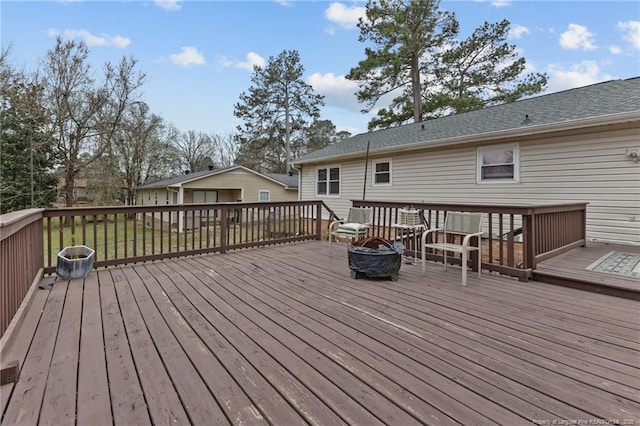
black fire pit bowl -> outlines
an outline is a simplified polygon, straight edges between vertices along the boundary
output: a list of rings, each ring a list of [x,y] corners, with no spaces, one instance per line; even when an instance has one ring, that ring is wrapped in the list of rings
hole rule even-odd
[[[359,275],[364,275],[368,277],[389,277],[393,281],[397,281],[399,271],[402,261],[402,254],[405,248],[401,245],[391,244],[389,241],[378,238],[374,240],[364,238],[348,246],[348,259],[352,278],[357,279]],[[373,245],[377,246],[377,248],[370,247]]]

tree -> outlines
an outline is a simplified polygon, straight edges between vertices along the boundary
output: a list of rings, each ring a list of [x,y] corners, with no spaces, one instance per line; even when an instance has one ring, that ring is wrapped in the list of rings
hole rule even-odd
[[[137,60],[124,57],[116,67],[109,63],[104,64],[102,81],[98,82],[93,79],[94,72],[87,61],[89,52],[85,42],[65,41],[58,37],[54,48],[49,51],[43,64],[39,82],[43,86],[46,106],[51,116],[50,131],[54,138],[54,149],[55,159],[64,172],[64,193],[66,206],[71,206],[73,202],[73,189],[75,180],[84,168],[108,152],[125,110],[135,100],[137,91],[143,84],[146,75],[135,71]],[[82,154],[85,161],[79,161]]]
[[[298,52],[285,50],[276,57],[270,57],[265,67],[254,66],[249,93],[243,92],[240,96],[240,101],[234,106],[234,115],[245,122],[238,128],[239,134],[235,136],[239,144],[238,162],[262,172],[291,172],[290,164],[292,148],[296,143],[300,144],[303,131],[308,125],[307,119],[316,120],[320,114],[320,107],[324,105],[323,96],[314,93],[313,88],[302,80],[303,70]]]
[[[113,151],[117,160],[118,179],[121,187],[126,185],[126,202],[130,205],[134,203],[136,199],[137,186],[168,177],[181,168],[178,150],[172,144],[179,132],[173,127],[166,124],[163,118],[155,114],[150,113],[148,105],[143,102],[135,102],[128,107],[124,115],[122,122],[113,139]]]
[[[232,134],[220,135],[213,133],[210,136],[213,144],[215,164],[221,167],[229,167],[235,164],[238,154],[238,146]]]
[[[0,214],[32,207],[48,207],[56,198],[56,178],[52,171],[51,137],[45,130],[47,115],[42,103],[42,88],[33,81],[32,77],[23,72],[16,71],[9,63],[9,48],[5,48],[0,53]]]
[[[314,151],[336,143],[345,138],[350,136],[349,132],[344,131],[336,133],[336,127],[331,120],[315,120],[307,130],[307,141],[304,153]]]
[[[523,97],[539,93],[547,84],[546,74],[529,74],[520,80],[519,76],[525,71],[526,58],[519,58],[514,45],[507,44],[506,40],[510,27],[509,21],[504,20],[493,24],[486,22],[474,31],[470,37],[447,50],[441,56],[441,62],[434,75],[442,86],[438,95],[433,97],[427,112],[434,116],[439,116],[451,110],[456,113],[464,112],[504,103],[512,102]]]
[[[455,39],[460,28],[455,15],[439,10],[439,0],[370,0],[367,4],[367,20],[360,19],[361,41],[371,41],[377,49],[365,48],[367,58],[359,63],[358,67],[352,69],[347,78],[362,81],[361,89],[357,94],[359,101],[367,104],[363,112],[369,112],[387,93],[395,96],[388,107],[379,109],[376,117],[369,122],[368,129],[385,128],[402,124],[412,119],[416,122],[454,112],[463,112],[512,101],[538,93],[546,87],[547,77],[543,74],[531,74],[521,77],[526,65],[525,58],[519,58],[514,46],[505,42],[510,25],[506,20],[493,24],[485,23],[474,31],[469,38],[461,42]]]
[[[180,134],[175,143],[177,147],[182,165],[189,171],[193,171],[206,170],[209,166],[214,165],[213,160],[215,149],[212,139],[207,134],[191,130]]]
[[[87,188],[91,201],[93,205],[114,205],[123,203],[125,197],[124,193],[125,189],[122,175],[118,169],[118,158],[113,152],[109,152],[90,162],[86,162],[86,165],[78,175],[78,179],[85,179],[87,184]],[[85,162],[84,156],[81,156],[81,162]]]
[[[428,60],[435,56],[447,43],[451,43],[458,32],[458,23],[453,14],[439,9],[439,0],[406,1],[402,0],[368,0],[366,7],[366,19],[360,18],[358,25],[360,32],[359,41],[370,42],[375,46],[365,48],[366,58],[350,71],[346,78],[361,82],[361,88],[356,94],[359,102],[366,104],[363,112],[370,112],[383,96],[390,94],[397,94],[388,109],[381,109],[378,113],[378,118],[371,119],[369,129],[390,127],[395,124],[401,124],[413,118],[414,122],[421,121],[423,116],[422,99],[423,76],[430,74],[433,63]]]

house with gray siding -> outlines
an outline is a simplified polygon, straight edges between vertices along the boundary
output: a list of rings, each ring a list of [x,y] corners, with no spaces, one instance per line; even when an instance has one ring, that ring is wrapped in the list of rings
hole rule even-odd
[[[484,109],[357,135],[294,160],[300,176],[299,195],[301,200],[321,199],[339,215],[345,215],[353,200],[404,202],[460,203],[486,205],[525,204],[530,205],[571,202],[587,202],[587,240],[640,244],[640,101],[640,77],[622,80],[615,80],[535,97]]]

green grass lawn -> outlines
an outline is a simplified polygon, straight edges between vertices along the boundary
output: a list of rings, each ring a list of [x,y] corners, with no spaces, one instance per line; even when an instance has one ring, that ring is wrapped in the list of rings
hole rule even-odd
[[[96,260],[105,260],[156,253],[178,251],[178,243],[183,250],[185,245],[190,248],[195,237],[195,243],[199,245],[200,231],[190,232],[185,235],[169,231],[167,227],[163,230],[146,227],[139,222],[132,219],[125,219],[123,214],[115,216],[111,216],[107,219],[99,219],[95,222],[88,220],[85,224],[83,233],[82,219],[76,218],[74,226],[70,224],[61,225],[59,218],[52,218],[50,225],[45,219],[44,226],[44,236],[45,264],[54,265],[57,253],[67,246],[84,244],[96,251]],[[51,263],[47,261],[49,244],[47,234],[51,227]]]
[[[82,218],[76,218],[73,224],[67,223],[62,226],[60,217],[44,221],[44,234],[43,238],[45,262],[45,266],[55,266],[57,255],[64,247],[83,244],[97,251],[95,261],[108,260],[136,256],[183,251],[205,247],[220,247],[220,227],[199,228],[185,233],[178,233],[166,226],[161,231],[159,225],[153,229],[130,217],[126,221],[124,213],[106,217],[98,216],[94,222],[93,217],[86,218],[83,231]],[[235,232],[229,235],[229,244],[277,238],[294,235],[296,227],[295,221],[284,221],[276,230],[259,230],[257,226],[252,228],[247,226],[235,228]],[[51,232],[51,253],[49,253],[49,228]]]

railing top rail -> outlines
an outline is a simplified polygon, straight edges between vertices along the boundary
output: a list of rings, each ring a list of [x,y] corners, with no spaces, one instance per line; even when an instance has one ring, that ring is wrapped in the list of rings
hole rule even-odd
[[[4,240],[30,224],[39,220],[42,218],[44,209],[38,208],[29,209],[12,212],[0,215],[0,241]]]
[[[487,203],[483,204],[475,203],[418,202],[395,202],[371,200],[351,200],[354,206],[375,206],[396,208],[405,208],[403,207],[437,210],[453,210],[473,212],[490,212],[529,215],[539,213],[565,211],[582,210],[586,209],[587,202],[558,203],[538,204],[501,204]]]
[[[244,208],[256,208],[260,207],[267,208],[273,206],[322,205],[322,200],[312,200],[308,201],[290,201],[268,202],[256,202],[252,203],[240,202],[207,203],[191,204],[154,204],[130,206],[69,207],[53,208],[45,209],[43,213],[44,217],[74,216],[111,214],[122,213],[140,213],[152,211],[156,212],[173,211],[207,210],[217,208],[223,209]]]

